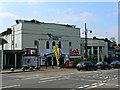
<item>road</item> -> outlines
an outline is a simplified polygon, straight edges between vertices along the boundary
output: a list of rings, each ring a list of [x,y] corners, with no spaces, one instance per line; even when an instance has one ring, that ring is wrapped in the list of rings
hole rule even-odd
[[[11,90],[14,88],[47,88],[56,88],[55,90],[59,88],[64,88],[66,90],[77,90],[86,89],[91,90],[95,88],[111,88],[113,90],[118,90],[119,85],[118,82],[118,69],[105,70],[89,71],[78,71],[75,69],[58,70],[60,69],[56,70],[44,71],[39,71],[27,72],[17,73],[3,74],[2,77],[2,86],[3,90],[9,90],[9,89],[6,88],[13,88]]]

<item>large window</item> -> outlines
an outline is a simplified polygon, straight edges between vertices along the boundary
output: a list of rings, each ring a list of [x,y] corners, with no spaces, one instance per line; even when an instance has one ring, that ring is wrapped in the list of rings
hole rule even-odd
[[[72,46],[72,44],[73,43],[69,42],[69,46]]]
[[[49,41],[46,41],[46,49],[49,49]]]
[[[97,46],[95,46],[93,47],[94,51],[94,55],[97,56]]]
[[[61,42],[58,42],[58,47],[61,48]]]
[[[99,49],[100,61],[102,61],[102,57],[103,59],[102,54],[103,50],[102,52],[102,46],[100,46]]]
[[[52,46],[55,46],[55,41],[53,41],[52,44]]]

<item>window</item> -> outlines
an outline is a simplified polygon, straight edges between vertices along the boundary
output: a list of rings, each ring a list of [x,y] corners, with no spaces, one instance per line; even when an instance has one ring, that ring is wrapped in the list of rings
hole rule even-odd
[[[97,55],[97,46],[95,46],[93,47],[94,51],[94,54]]]
[[[49,49],[49,41],[46,41],[46,49]]]
[[[34,40],[34,46],[37,46],[37,40]]]
[[[15,45],[16,49],[17,47],[17,42]]]
[[[61,48],[61,42],[58,42],[58,48]]]
[[[55,41],[53,41],[52,44],[52,46],[55,46]]]
[[[69,42],[69,46],[72,46],[71,42]]]

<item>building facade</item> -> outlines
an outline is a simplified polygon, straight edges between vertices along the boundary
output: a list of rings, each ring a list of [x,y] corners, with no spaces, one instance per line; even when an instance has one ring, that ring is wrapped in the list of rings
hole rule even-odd
[[[3,66],[4,68],[8,68],[13,67],[18,68],[24,66],[37,66],[46,65],[46,61],[48,61],[47,65],[57,65],[56,59],[55,57],[54,50],[53,46],[56,46],[58,50],[59,47],[62,54],[62,60],[65,64],[66,59],[65,57],[67,54],[67,57],[72,58],[84,58],[85,40],[85,38],[81,38],[80,32],[80,28],[77,28],[73,25],[68,25],[52,23],[48,23],[40,22],[36,20],[29,20],[31,21],[23,20],[16,20],[16,24],[12,26],[5,31],[0,34],[1,36],[0,38],[4,38],[7,42],[1,46],[0,47],[3,47],[4,52],[3,53],[3,62],[2,60]],[[87,53],[88,59],[91,58],[92,58],[97,61],[103,61],[105,58],[106,57],[108,58],[111,51],[110,52],[111,42],[107,39],[101,39],[94,37],[92,38],[87,38],[87,48],[88,52]]]
[[[104,59],[109,57],[109,53],[110,49],[108,48],[113,47],[110,45],[112,45],[110,41],[109,40],[105,38],[106,39],[102,39],[94,37],[92,38],[87,38],[87,54],[88,58],[93,58],[97,60],[98,61],[103,61]],[[85,42],[85,38],[81,38],[81,52],[83,58],[84,56],[84,52]]]
[[[19,66],[20,67],[24,65],[31,65],[36,66],[37,64],[40,65],[45,65],[45,55],[50,55],[48,54],[54,53],[53,47],[51,46],[58,46],[58,43],[62,49],[62,54],[70,56],[71,55],[80,56],[80,28],[77,28],[73,25],[68,25],[51,23],[47,23],[41,22],[34,20],[29,21],[25,20],[16,20],[17,25],[13,25],[11,29],[9,28],[4,32],[2,33],[2,37],[6,39],[8,42],[8,43],[4,45],[4,65],[5,67],[9,65],[11,68],[11,66],[15,67]],[[38,43],[40,44],[37,44]]]

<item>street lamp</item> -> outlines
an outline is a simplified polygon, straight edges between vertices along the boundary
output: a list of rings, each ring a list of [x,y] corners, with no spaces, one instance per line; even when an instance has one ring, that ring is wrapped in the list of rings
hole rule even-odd
[[[84,59],[87,60],[87,35],[88,31],[90,31],[91,34],[92,32],[92,30],[89,30],[86,28],[86,22],[85,25],[85,32],[84,30],[85,34],[85,41],[84,54]]]

